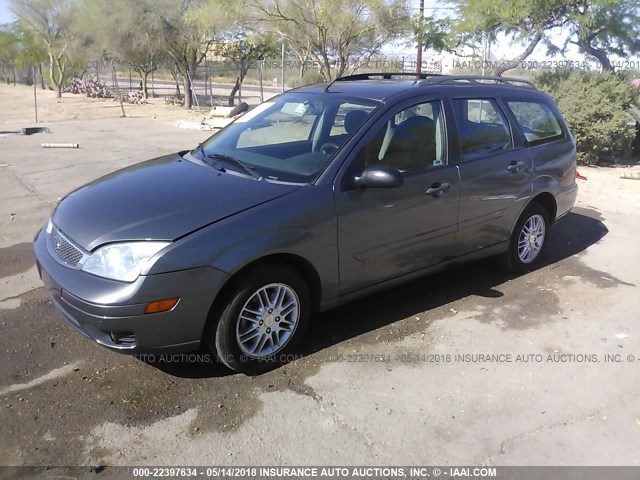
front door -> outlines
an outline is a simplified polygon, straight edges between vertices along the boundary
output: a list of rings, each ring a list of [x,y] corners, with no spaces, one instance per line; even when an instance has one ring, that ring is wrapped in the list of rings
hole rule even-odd
[[[371,130],[376,133],[363,139],[363,145],[352,158],[347,170],[335,187],[335,198],[338,220],[338,239],[340,263],[340,292],[344,294],[439,263],[454,253],[460,183],[457,165],[448,165],[446,125],[442,103],[438,101],[423,101],[397,110],[381,121]],[[384,164],[399,169],[404,176],[404,185],[392,188],[360,188],[352,182],[366,167],[374,164]]]

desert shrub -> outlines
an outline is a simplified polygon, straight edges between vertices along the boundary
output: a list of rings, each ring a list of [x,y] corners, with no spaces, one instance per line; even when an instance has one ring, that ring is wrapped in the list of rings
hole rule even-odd
[[[132,91],[128,91],[122,90],[114,97],[114,101],[120,101],[120,99],[123,103],[138,104],[147,104],[147,99],[144,94],[141,90]]]
[[[553,72],[545,72],[536,78],[536,83],[541,90],[545,91],[555,98],[570,127],[577,144],[579,162],[586,164],[593,164],[603,161],[610,161],[627,156],[630,152],[633,139],[635,135],[634,129],[629,125],[630,117],[625,110],[633,103],[634,95],[628,82],[613,73],[591,72],[576,70],[564,70]]]
[[[66,93],[79,94],[86,94],[86,89],[85,84],[83,80],[79,78],[72,78],[68,81],[66,86],[64,86],[62,91]]]
[[[86,90],[86,95],[91,98],[107,98],[111,97],[111,93],[106,83],[101,80],[96,78],[85,82]]]
[[[108,87],[105,82],[97,78],[85,81],[79,78],[71,78],[63,89],[63,92],[75,94],[86,94],[87,97],[94,98],[107,98],[112,97]]]
[[[178,96],[180,97],[173,95],[175,96],[165,96],[165,105],[171,105],[184,106],[184,99],[182,96]]]

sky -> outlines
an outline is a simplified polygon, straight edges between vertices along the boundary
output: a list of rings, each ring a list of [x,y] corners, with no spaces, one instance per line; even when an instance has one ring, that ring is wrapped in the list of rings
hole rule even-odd
[[[9,7],[9,0],[0,0],[0,24],[8,23],[12,22],[15,18]]]

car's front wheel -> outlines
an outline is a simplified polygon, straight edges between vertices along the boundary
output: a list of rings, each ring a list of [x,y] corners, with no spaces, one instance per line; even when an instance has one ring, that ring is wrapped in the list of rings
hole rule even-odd
[[[309,321],[311,304],[309,291],[306,282],[295,270],[282,266],[264,265],[256,268],[236,281],[235,286],[225,298],[214,316],[219,316],[219,321],[210,325],[205,332],[205,342],[210,350],[215,350],[220,360],[231,369],[248,374],[255,374],[287,361],[291,356],[292,350],[303,336]]]
[[[549,215],[547,211],[541,204],[534,202],[529,205],[524,211],[516,224],[511,237],[509,247],[503,258],[503,263],[509,269],[518,273],[523,273],[534,269],[538,266],[546,243],[549,224]]]

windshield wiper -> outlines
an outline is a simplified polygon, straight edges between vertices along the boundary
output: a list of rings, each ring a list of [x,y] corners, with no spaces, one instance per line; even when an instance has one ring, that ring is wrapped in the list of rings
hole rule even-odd
[[[190,154],[195,156],[195,154],[201,154],[204,156],[205,154],[204,149],[201,143],[199,143],[198,146],[189,152]]]
[[[189,152],[191,155],[202,160],[205,160],[204,163],[221,172],[225,172],[225,169],[220,165],[215,165],[210,162],[206,162],[207,156],[201,143],[199,143],[197,147],[190,151]]]
[[[254,178],[261,181],[263,177],[255,171],[255,167],[253,167],[234,157],[228,155],[217,153],[212,154],[206,154],[207,158],[233,163],[239,166],[248,174]]]

